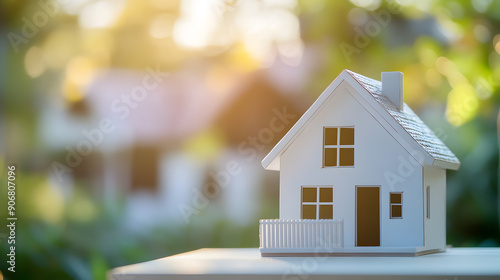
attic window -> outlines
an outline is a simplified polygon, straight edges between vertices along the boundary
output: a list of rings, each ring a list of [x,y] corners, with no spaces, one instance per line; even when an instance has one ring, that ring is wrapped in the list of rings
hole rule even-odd
[[[334,167],[338,166],[343,167],[354,167],[354,127],[324,127],[323,156],[323,167]]]

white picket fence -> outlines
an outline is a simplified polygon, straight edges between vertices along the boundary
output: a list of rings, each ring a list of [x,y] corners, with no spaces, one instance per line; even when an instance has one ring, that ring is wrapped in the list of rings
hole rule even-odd
[[[301,219],[297,220],[289,219],[284,220],[276,219],[270,219],[266,220],[260,220],[260,248],[339,248],[343,247],[343,219],[325,220],[309,220]]]

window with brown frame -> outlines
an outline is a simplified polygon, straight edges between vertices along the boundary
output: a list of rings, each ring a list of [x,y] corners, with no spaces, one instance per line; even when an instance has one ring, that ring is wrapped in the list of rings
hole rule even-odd
[[[402,219],[402,192],[391,192],[390,195],[390,218],[393,219]]]
[[[317,186],[303,186],[302,189],[302,204],[301,215],[302,219],[333,219],[333,187]]]
[[[323,156],[323,167],[354,167],[354,127],[324,127]]]

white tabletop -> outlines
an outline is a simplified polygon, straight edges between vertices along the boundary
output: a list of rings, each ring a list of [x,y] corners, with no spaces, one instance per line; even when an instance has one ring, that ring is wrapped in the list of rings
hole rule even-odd
[[[500,248],[452,248],[443,253],[433,254],[415,257],[270,257],[261,257],[259,250],[254,248],[235,249],[202,249],[151,261],[117,268],[109,272],[108,279],[113,280],[143,280],[176,279],[292,279],[296,280],[325,279],[437,279],[445,280],[482,279],[500,279]]]

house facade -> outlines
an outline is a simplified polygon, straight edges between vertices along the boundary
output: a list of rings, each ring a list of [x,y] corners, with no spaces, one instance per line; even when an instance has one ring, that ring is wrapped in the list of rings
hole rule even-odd
[[[261,220],[260,231],[260,250],[263,255],[309,254],[314,253],[343,254],[367,254],[394,253],[415,255],[441,251],[446,248],[445,226],[446,180],[446,169],[458,169],[459,161],[453,154],[415,114],[403,101],[402,81],[403,77],[401,72],[386,72],[382,74],[382,82],[370,79],[345,69],[322,94],[311,107],[264,159],[262,163],[267,170],[280,170],[280,216],[278,220]]]

